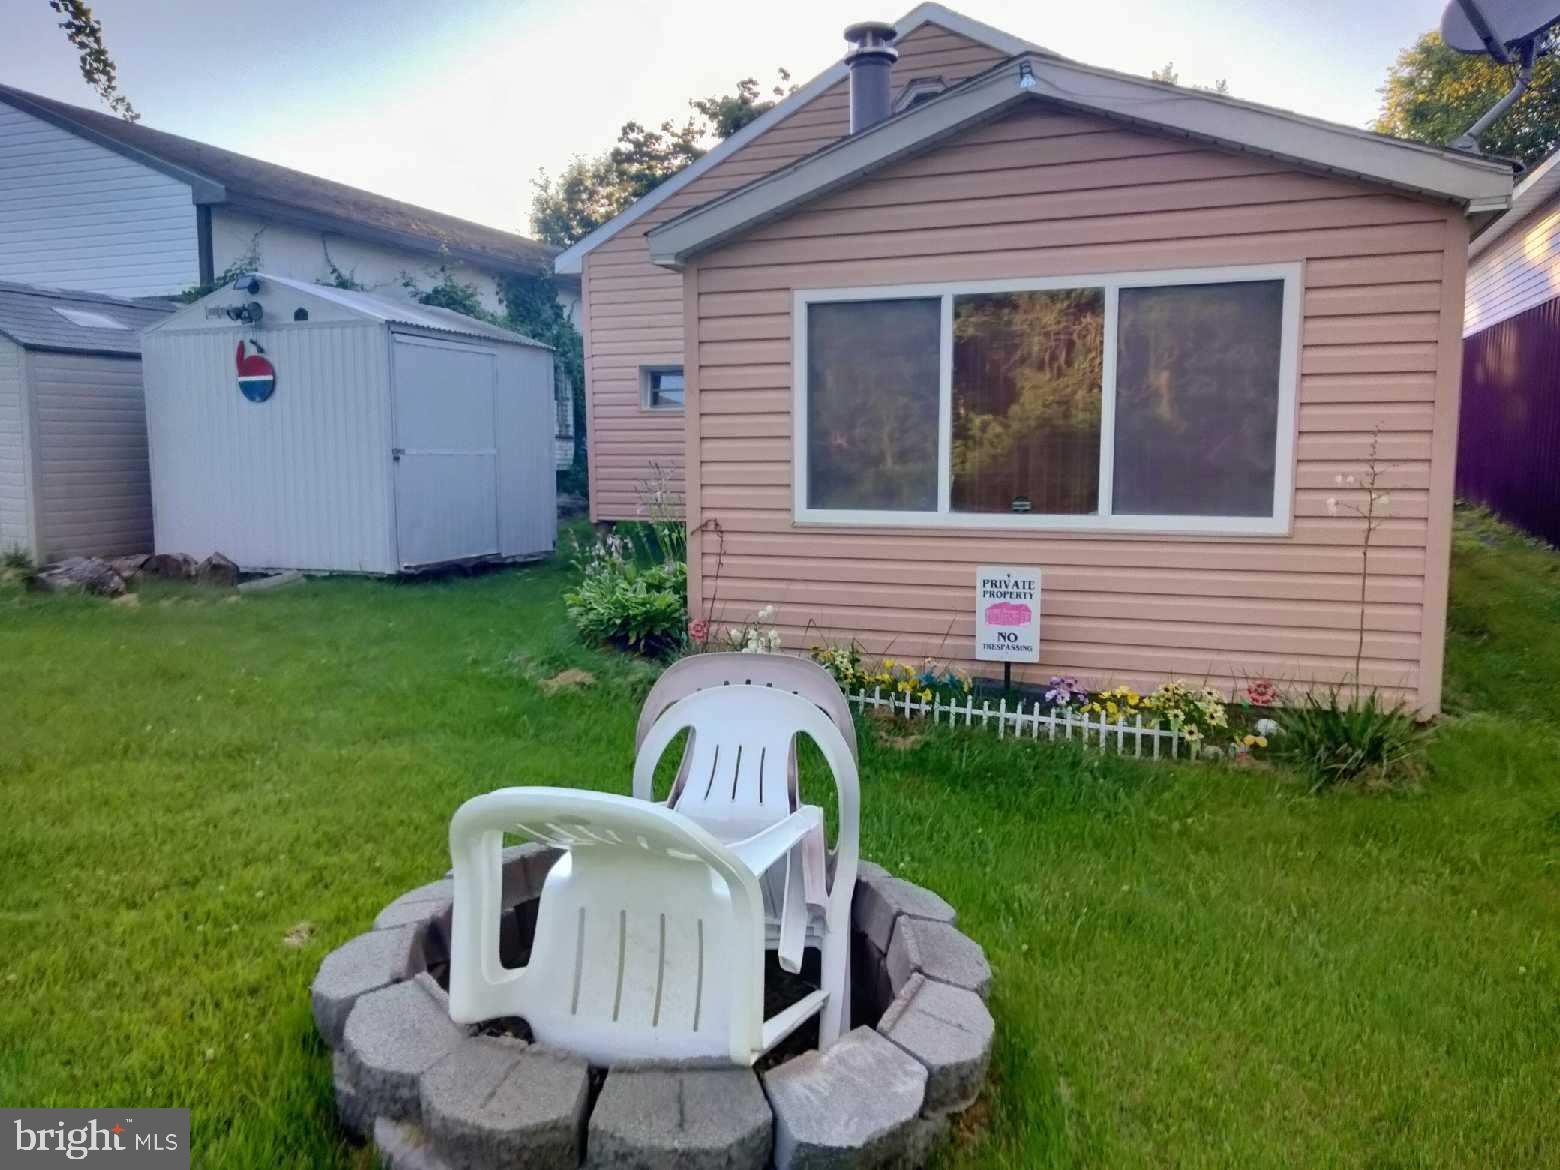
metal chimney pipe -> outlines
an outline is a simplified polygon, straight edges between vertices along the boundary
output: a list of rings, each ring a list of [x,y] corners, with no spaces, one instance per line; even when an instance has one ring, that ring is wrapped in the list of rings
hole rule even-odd
[[[853,46],[846,54],[844,59],[850,71],[850,133],[855,134],[887,118],[891,111],[891,69],[900,54],[892,45],[898,33],[893,25],[880,22],[863,22],[846,27],[844,37]]]

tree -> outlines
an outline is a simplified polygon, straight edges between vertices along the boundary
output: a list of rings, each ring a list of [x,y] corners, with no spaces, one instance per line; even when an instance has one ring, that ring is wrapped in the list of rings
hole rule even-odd
[[[633,120],[622,126],[616,145],[594,159],[576,156],[555,180],[542,170],[535,179],[531,216],[533,235],[560,248],[573,244],[704,154],[710,146],[730,136],[774,106],[788,91],[789,73],[781,68],[768,98],[760,97],[759,82],[749,77],[738,82],[735,92],[688,101],[695,114],[679,125],[669,118],[653,129]]]
[[[1381,89],[1382,111],[1373,125],[1375,131],[1435,145],[1448,145],[1512,87],[1517,67],[1501,64],[1484,55],[1463,54],[1446,45],[1437,32],[1429,32],[1399,55]],[[1524,166],[1535,165],[1560,145],[1560,91],[1554,58],[1547,54],[1539,57],[1530,87],[1520,100],[1482,136],[1481,149],[1487,154],[1519,160]]]
[[[49,0],[50,9],[65,18],[58,23],[71,45],[79,51],[81,76],[98,94],[101,100],[120,117],[129,122],[139,121],[140,116],[126,97],[118,91],[116,66],[104,45],[102,22],[93,16],[91,8],[81,0]]]

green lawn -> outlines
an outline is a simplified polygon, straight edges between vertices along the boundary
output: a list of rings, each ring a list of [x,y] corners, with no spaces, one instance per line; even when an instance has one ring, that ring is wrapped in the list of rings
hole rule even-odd
[[[998,1043],[990,1090],[943,1157],[945,1167],[1539,1167],[1560,1163],[1560,554],[1527,546],[1491,523],[1465,517],[1458,532],[1448,695],[1455,712],[1434,739],[1426,781],[1414,791],[1312,795],[1282,773],[1143,764],[947,731],[908,742],[867,729],[863,736],[864,852],[948,896],[994,963]],[[627,791],[636,710],[652,671],[578,646],[562,615],[563,568],[554,565],[437,582],[320,581],[236,603],[179,591],[132,608],[0,592],[0,1103],[191,1106],[197,1166],[367,1167],[371,1156],[339,1139],[332,1120],[328,1059],[314,1035],[306,989],[323,954],[365,927],[386,900],[445,871],[447,817],[465,797],[507,783],[578,784]],[[593,672],[596,686],[548,697],[537,684],[567,666]]]

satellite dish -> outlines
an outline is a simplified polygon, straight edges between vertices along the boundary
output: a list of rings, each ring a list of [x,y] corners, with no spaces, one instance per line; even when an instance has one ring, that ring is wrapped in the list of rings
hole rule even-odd
[[[1523,41],[1530,40],[1560,18],[1560,0],[1450,0],[1443,15],[1441,29],[1444,41],[1453,48],[1466,53],[1489,54],[1503,61],[1508,54],[1495,52],[1497,46],[1504,50],[1516,49]]]
[[[1473,54],[1487,54],[1500,63],[1518,65],[1513,88],[1450,145],[1454,148],[1478,153],[1480,139],[1525,93],[1531,82],[1537,56],[1553,47],[1542,36],[1560,17],[1560,0],[1450,0],[1442,17],[1441,30],[1444,41],[1458,51]]]

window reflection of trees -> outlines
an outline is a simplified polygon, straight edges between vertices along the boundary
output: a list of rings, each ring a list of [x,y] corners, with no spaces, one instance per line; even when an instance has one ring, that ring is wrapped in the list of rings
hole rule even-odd
[[[936,298],[812,304],[808,320],[808,499],[809,507],[933,511],[937,508],[940,301]]]
[[[956,296],[954,302],[952,509],[967,512],[1030,511],[1043,514],[1085,514],[1097,511],[1102,397],[1104,293],[1097,288]]]

